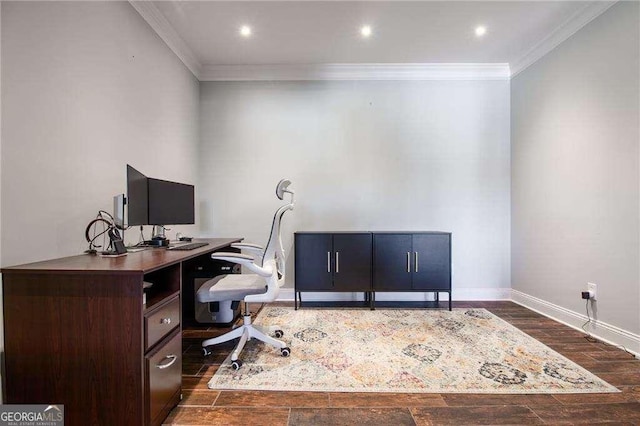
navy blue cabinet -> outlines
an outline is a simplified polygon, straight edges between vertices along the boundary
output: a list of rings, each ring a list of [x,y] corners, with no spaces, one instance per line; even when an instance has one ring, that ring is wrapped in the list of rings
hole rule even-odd
[[[438,301],[440,292],[449,293],[449,306],[451,310],[451,233],[438,232],[404,233],[385,233],[373,233],[374,248],[373,269],[373,281],[372,290],[383,292],[406,292],[415,291],[435,293]]]
[[[365,292],[365,299],[373,308],[375,300],[375,292],[433,292],[438,302],[440,293],[449,293],[449,309],[451,309],[451,233],[438,232],[295,232],[295,288],[296,308],[302,292]]]
[[[301,291],[309,291],[313,292],[332,291],[368,292],[371,288],[372,237],[370,233],[321,233],[299,232],[295,234],[295,285],[296,299]]]

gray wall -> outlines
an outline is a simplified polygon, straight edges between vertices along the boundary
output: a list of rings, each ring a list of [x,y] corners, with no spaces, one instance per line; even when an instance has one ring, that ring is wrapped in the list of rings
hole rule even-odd
[[[279,204],[273,193],[275,185],[282,176],[291,179],[297,192],[296,209],[285,218],[284,243],[290,253],[295,230],[440,230],[453,232],[454,298],[494,298],[510,287],[510,212],[509,81],[426,81],[422,82],[353,82],[201,83],[201,137],[198,184],[201,189],[201,229],[206,236],[240,235],[257,242],[265,244],[272,215]],[[294,259],[290,256],[288,266],[291,273]]]
[[[126,164],[130,163],[144,173],[154,177],[195,183],[199,102],[198,81],[129,4],[124,2],[2,2],[2,111],[3,115],[1,165],[1,233],[2,265],[8,265],[77,254],[85,250],[84,228],[100,209],[112,211],[112,196],[126,191]],[[131,240],[137,241],[138,233],[136,229],[128,233]]]
[[[0,73],[1,77],[0,186],[0,264],[4,266],[82,253],[87,247],[84,237],[85,226],[101,208],[111,212],[112,196],[126,191],[125,164],[129,162],[151,176],[195,182],[196,147],[198,142],[198,115],[199,103],[198,82],[131,6],[126,2],[2,2]],[[137,240],[137,232],[130,232],[129,239]]]
[[[639,4],[635,2],[620,2],[512,80],[512,136],[512,285],[514,289],[575,312],[585,314],[585,305],[579,294],[589,281],[598,284],[597,314],[599,320],[635,333],[640,332],[639,235],[639,29]]]

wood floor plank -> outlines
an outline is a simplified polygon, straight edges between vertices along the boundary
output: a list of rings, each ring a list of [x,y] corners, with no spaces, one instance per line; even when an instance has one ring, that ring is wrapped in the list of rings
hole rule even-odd
[[[182,381],[182,386],[183,390],[207,390],[208,386],[207,385],[213,374],[214,373],[206,375],[198,376],[184,376],[183,374]]]
[[[633,396],[637,402],[640,402],[640,385],[632,386],[634,385],[630,386],[620,386],[619,389],[626,393],[633,395]]]
[[[202,362],[186,361],[183,360],[182,365],[182,374],[186,376],[196,376],[201,369],[202,367]]]
[[[573,343],[577,343],[577,344],[585,342],[584,336],[535,336],[535,338],[546,345],[553,345]]]
[[[545,333],[550,336],[565,337],[579,337],[585,339],[586,333],[568,327],[561,324],[559,324],[559,327],[544,330]]]
[[[559,352],[562,355],[574,362],[575,362],[584,367],[587,368],[586,366],[593,363],[597,361],[592,357],[583,353]]]
[[[635,385],[640,384],[640,373],[636,372],[626,372],[624,373],[599,373],[598,376],[614,386],[629,385]]]
[[[601,345],[585,342],[587,343],[564,343],[548,344],[549,347],[561,353],[570,352],[583,352],[581,353],[589,352],[593,352],[602,351]]]
[[[219,391],[212,390],[206,389],[208,390],[184,390],[182,399],[179,404],[183,406],[204,406],[211,407],[214,403],[218,397],[220,393]]]
[[[290,425],[302,426],[333,425],[356,425],[363,424],[367,425],[412,426],[416,425],[408,408],[292,408],[289,421]]]
[[[430,407],[443,406],[447,406],[441,394],[407,393],[375,393],[367,392],[363,393],[345,392],[331,392],[329,395],[329,406],[334,407],[417,407],[427,406]]]
[[[594,363],[588,364],[588,369],[595,374],[606,373],[640,373],[640,361],[635,361],[601,362],[595,361]]]
[[[640,362],[640,360],[638,360],[632,355],[622,350],[617,351],[607,351],[589,352],[584,354],[598,361],[625,361],[634,360]]]
[[[253,407],[260,406],[283,407],[329,407],[329,394],[325,392],[305,392],[261,391],[232,391],[222,390],[214,406],[238,406]]]
[[[543,424],[542,420],[530,409],[526,406],[510,405],[499,406],[493,405],[491,406],[438,407],[428,408],[412,408],[411,412],[418,426],[425,425],[522,425]]]
[[[548,404],[552,404],[557,402],[552,395],[538,394],[443,394],[442,397],[448,406],[477,406],[500,405],[528,405],[535,404],[539,405]]]
[[[638,402],[637,397],[631,390],[625,392],[623,388],[623,392],[617,393],[589,393],[567,394],[554,394],[553,398],[563,404],[611,404],[615,403]]]
[[[532,406],[530,407],[543,421],[558,424],[589,424],[606,421],[609,422],[627,422],[636,423],[640,422],[640,403],[634,402],[630,403],[592,404],[575,404],[559,406],[557,405]]]
[[[260,407],[246,408],[214,407],[192,407],[178,406],[171,413],[163,424],[168,425],[203,425],[208,424],[215,425],[238,426],[245,426],[249,424],[253,426],[286,426],[289,422],[289,408],[283,408]]]

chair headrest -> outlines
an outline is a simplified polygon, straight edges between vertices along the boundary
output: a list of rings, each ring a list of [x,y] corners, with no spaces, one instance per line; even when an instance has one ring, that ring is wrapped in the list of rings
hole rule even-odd
[[[294,192],[288,189],[288,188],[291,183],[291,181],[286,179],[283,179],[278,182],[276,189],[276,195],[278,199],[283,200],[284,194],[287,193],[292,193]]]

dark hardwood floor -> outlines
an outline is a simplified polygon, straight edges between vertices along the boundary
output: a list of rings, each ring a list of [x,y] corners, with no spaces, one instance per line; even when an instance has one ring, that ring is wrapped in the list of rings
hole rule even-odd
[[[189,327],[183,331],[183,399],[166,420],[166,424],[197,425],[209,424],[222,425],[342,425],[365,424],[374,426],[383,425],[420,425],[587,424],[606,423],[640,425],[640,361],[620,349],[603,343],[586,341],[584,334],[511,302],[454,302],[454,307],[478,307],[487,309],[620,389],[620,393],[596,394],[559,394],[515,395],[493,394],[425,394],[241,391],[217,391],[207,389],[207,382],[233,347],[233,343],[218,346],[209,357],[203,359],[200,343],[204,338],[219,334],[227,329]]]

